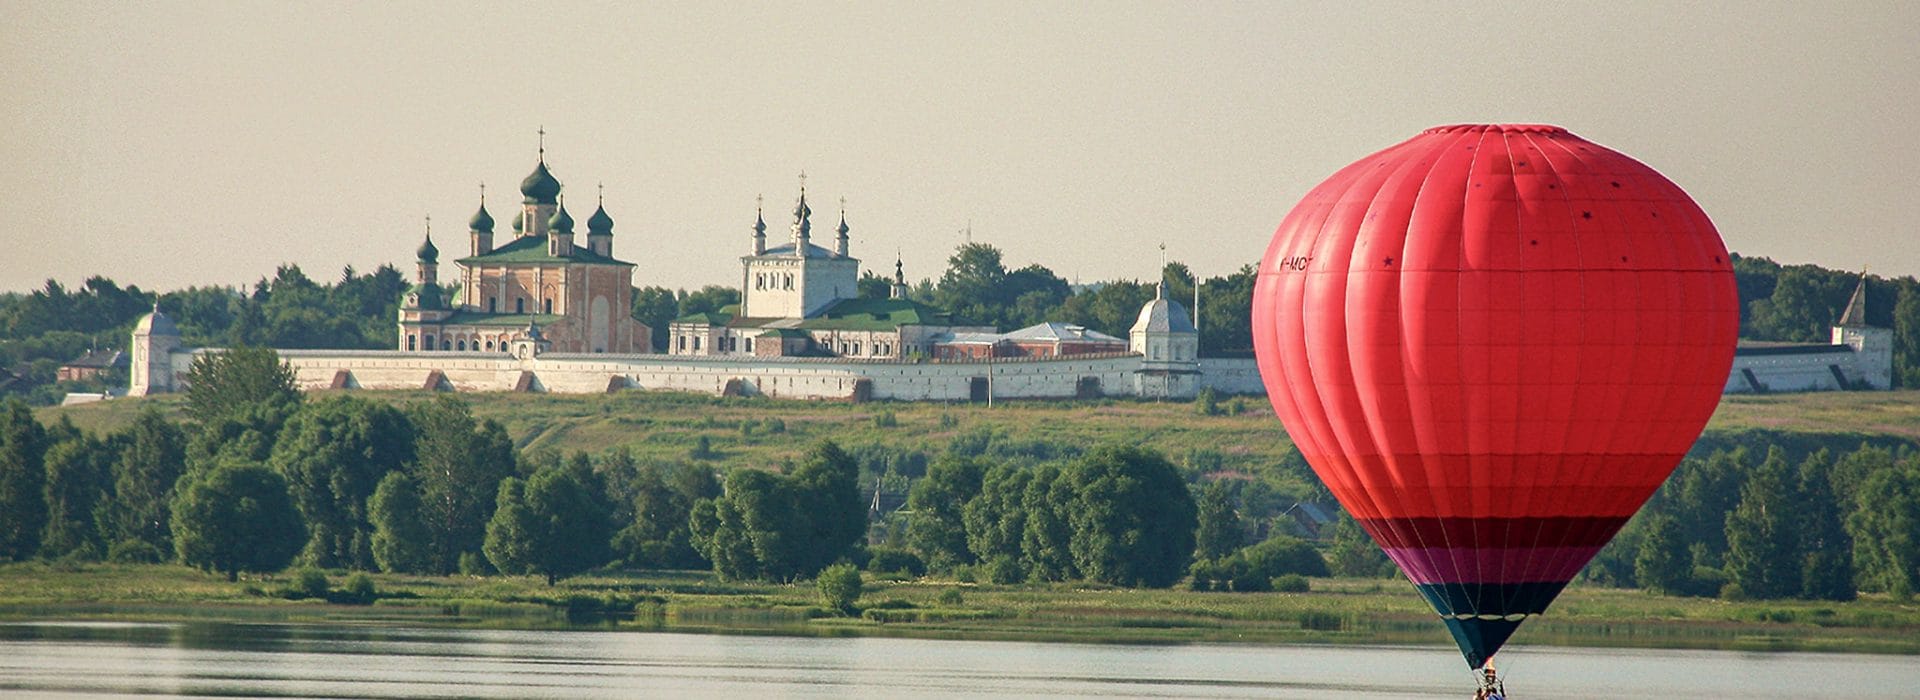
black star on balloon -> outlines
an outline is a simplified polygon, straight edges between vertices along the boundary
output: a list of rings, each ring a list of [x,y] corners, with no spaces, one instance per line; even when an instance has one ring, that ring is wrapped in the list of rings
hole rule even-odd
[[[1383,264],[1389,266],[1393,264],[1393,257],[1388,257],[1384,259]]]

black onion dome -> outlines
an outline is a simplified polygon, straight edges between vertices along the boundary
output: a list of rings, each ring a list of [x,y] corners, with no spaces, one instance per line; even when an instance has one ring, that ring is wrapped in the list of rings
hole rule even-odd
[[[495,225],[495,221],[487,211],[483,203],[469,221],[469,226],[470,230],[478,232],[491,233]]]
[[[537,166],[535,170],[522,181],[520,189],[527,203],[554,204],[561,189],[561,184],[550,172],[542,159]]]
[[[590,234],[611,234],[614,223],[613,219],[606,212],[603,205],[597,208],[587,221],[587,226]]]

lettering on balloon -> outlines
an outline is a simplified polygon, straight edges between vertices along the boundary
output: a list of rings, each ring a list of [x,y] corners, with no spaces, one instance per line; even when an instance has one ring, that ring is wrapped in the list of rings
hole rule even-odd
[[[1307,271],[1311,261],[1311,256],[1281,257],[1277,262],[1277,269],[1281,271],[1292,272]]]

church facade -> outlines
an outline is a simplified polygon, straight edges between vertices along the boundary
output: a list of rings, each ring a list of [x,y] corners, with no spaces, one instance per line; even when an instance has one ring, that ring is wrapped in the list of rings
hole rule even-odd
[[[888,299],[859,298],[859,260],[850,256],[850,228],[842,211],[831,249],[813,243],[811,211],[803,185],[795,207],[787,241],[770,247],[763,213],[755,216],[750,254],[742,257],[741,303],[720,310],[677,318],[669,327],[668,354],[686,356],[750,357],[833,357],[859,359],[900,359],[935,356],[936,343],[957,333],[996,333],[997,329],[967,322],[931,306],[907,298],[904,271],[897,259]]]
[[[508,353],[517,343],[529,351],[543,347],[562,353],[635,353],[651,351],[651,329],[631,317],[633,264],[613,257],[613,221],[601,203],[588,219],[585,239],[576,235],[575,222],[561,199],[562,185],[550,172],[543,158],[521,184],[522,204],[514,219],[512,236],[495,246],[494,221],[483,201],[469,222],[468,255],[455,261],[458,268],[453,297],[447,300],[438,274],[438,251],[429,234],[418,250],[415,284],[409,289],[399,311],[398,350],[411,352]]]

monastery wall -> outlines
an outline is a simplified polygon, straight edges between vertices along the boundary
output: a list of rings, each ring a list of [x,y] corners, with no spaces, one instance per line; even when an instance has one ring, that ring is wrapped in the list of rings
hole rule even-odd
[[[1788,354],[1736,355],[1723,394],[1774,392],[1831,391],[1845,390],[1864,381],[1864,376],[1859,367],[1857,354],[1849,351]]]
[[[1257,361],[1251,358],[1200,358],[1199,363],[1200,371],[1198,382],[1201,387],[1210,388],[1220,394],[1265,395],[1265,388],[1258,370]]]

